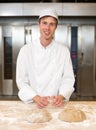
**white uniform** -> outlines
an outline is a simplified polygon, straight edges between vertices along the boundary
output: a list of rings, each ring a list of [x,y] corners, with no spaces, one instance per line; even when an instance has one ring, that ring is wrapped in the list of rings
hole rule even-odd
[[[19,89],[19,91],[18,95],[21,100],[26,103],[28,103],[32,102],[32,98],[37,95],[44,96],[55,96],[59,94],[64,96],[67,99],[65,100],[69,100],[70,97],[74,90],[74,87],[73,87],[75,79],[74,78],[73,70],[71,61],[70,57],[70,53],[67,47],[53,40],[52,43],[45,48],[41,45],[39,39],[37,39],[31,44],[27,44],[22,47],[19,54],[17,59],[16,78],[17,85]]]

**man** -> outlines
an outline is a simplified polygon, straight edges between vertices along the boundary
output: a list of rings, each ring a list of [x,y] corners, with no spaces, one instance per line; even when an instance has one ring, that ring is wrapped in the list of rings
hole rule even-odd
[[[65,101],[68,101],[70,97],[74,90],[73,86],[74,84],[74,77],[72,65],[70,55],[68,48],[61,44],[55,41],[53,37],[58,24],[58,17],[56,11],[53,9],[46,9],[41,12],[41,13],[39,17],[39,21],[38,23],[40,31],[40,37],[33,41],[32,44],[27,44],[22,47],[18,56],[17,61],[16,77],[17,85],[19,89],[19,93],[18,94],[20,99],[26,103],[28,103],[35,102],[39,108],[43,108],[49,105],[49,99],[53,100],[51,101],[53,106],[59,107],[63,106]]]

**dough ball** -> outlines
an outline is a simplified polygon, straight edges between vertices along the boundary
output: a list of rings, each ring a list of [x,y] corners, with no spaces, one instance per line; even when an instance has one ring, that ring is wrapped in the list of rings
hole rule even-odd
[[[41,123],[50,121],[52,118],[50,113],[45,109],[33,109],[30,113],[30,114],[27,118],[28,121],[34,123]]]
[[[66,106],[66,108],[62,110],[59,114],[58,118],[63,121],[70,122],[78,122],[83,121],[87,118],[86,117],[85,113],[81,110],[77,109],[74,107],[69,107],[67,108]]]

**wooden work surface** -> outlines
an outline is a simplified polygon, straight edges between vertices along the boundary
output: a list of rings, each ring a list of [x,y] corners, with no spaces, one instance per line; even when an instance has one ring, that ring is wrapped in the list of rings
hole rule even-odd
[[[94,100],[93,102],[91,101],[73,101],[67,102],[69,103],[65,104],[69,106],[67,107],[74,106],[84,111],[86,115],[87,119],[85,121],[81,122],[74,122],[70,123],[61,121],[58,119],[58,116],[59,112],[64,108],[54,108],[50,106],[46,108],[52,115],[52,120],[50,122],[42,123],[31,123],[26,120],[27,114],[29,110],[30,112],[32,108],[36,108],[36,105],[32,103],[30,104],[24,104],[23,102],[19,101],[0,101],[0,130],[96,130],[96,103]]]

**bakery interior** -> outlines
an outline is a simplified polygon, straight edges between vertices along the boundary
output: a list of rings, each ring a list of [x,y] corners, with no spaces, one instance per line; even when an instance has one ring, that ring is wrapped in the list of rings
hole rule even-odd
[[[75,85],[74,83],[75,90],[72,95],[69,102],[73,103],[73,105],[75,101],[77,105],[79,102],[79,108],[83,103],[83,106],[89,104],[89,106],[93,105],[94,110],[96,106],[95,100],[96,102],[96,0],[0,0],[0,97],[1,107],[5,104],[9,104],[12,108],[12,110],[17,103],[18,110],[21,106],[26,108],[31,106],[22,103],[22,105],[20,106],[20,101],[18,97],[18,89],[16,83],[16,59],[21,47],[25,44],[32,42],[32,39],[36,38],[39,33],[37,23],[40,9],[41,10],[44,8],[50,7],[56,9],[58,13],[59,17],[59,24],[55,34],[55,40],[56,40],[67,46],[70,50],[75,78]],[[27,126],[21,122],[22,125],[19,124],[19,126],[16,124],[8,129],[7,126],[9,126],[8,121],[5,128],[2,123],[0,127],[3,130],[20,130],[34,130],[38,130],[38,129],[43,130],[42,125],[37,128],[37,126]],[[76,127],[73,123],[74,126],[69,125],[67,130],[78,130],[82,128],[82,130],[86,128],[96,130],[94,124],[87,127],[83,126],[78,128],[79,123]],[[54,130],[63,130],[67,129],[62,127],[54,128]],[[92,123],[96,120],[94,118],[93,122]],[[88,121],[86,124],[88,125]],[[45,127],[44,123],[43,127]],[[44,130],[48,130],[46,128]],[[13,101],[13,106],[12,104]]]
[[[14,0],[14,2],[11,0],[1,0],[0,3],[0,99],[4,99],[6,100],[8,99],[12,100],[17,99],[18,101],[18,95],[17,97],[18,90],[16,84],[15,78],[16,64],[16,59],[19,51],[22,46],[33,39],[38,35],[38,30],[37,23],[39,11],[40,10],[47,7],[52,7],[56,9],[58,13],[59,17],[59,26],[57,30],[56,29],[55,39],[60,42],[67,45],[67,46],[70,50],[71,55],[72,59],[74,72],[76,81],[74,86],[75,90],[72,96],[71,95],[71,100],[95,100],[96,98],[96,51],[95,47],[96,41],[96,5],[95,0],[76,0],[78,1],[73,0],[69,0],[69,3],[67,0],[63,1],[58,0],[48,1],[42,1],[36,0],[38,1],[32,0],[24,1],[22,0],[18,2],[18,0]],[[10,43],[10,46],[6,45]],[[9,43],[6,42],[9,41]],[[63,36],[65,35],[66,37]]]

